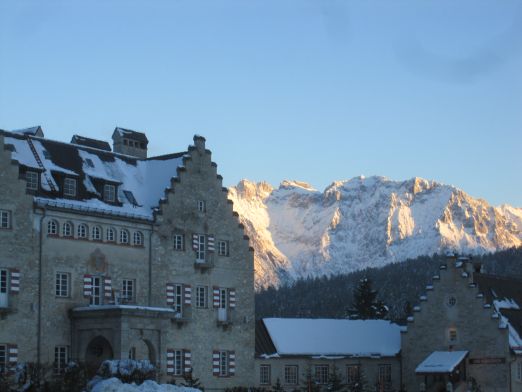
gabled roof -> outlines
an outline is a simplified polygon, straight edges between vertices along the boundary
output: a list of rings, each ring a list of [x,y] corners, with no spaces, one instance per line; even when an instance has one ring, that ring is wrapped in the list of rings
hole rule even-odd
[[[522,280],[518,279],[479,273],[475,273],[473,277],[474,282],[478,284],[479,289],[483,294],[487,302],[492,304],[497,312],[502,316],[501,322],[509,328],[509,343],[512,350],[517,354],[522,355]]]
[[[468,351],[434,351],[418,365],[415,371],[418,374],[451,374],[455,369],[465,358],[468,354]]]
[[[373,357],[395,356],[401,351],[401,339],[400,334],[402,327],[389,321],[383,320],[316,319],[268,318],[264,318],[263,322],[269,337],[278,355],[283,356],[287,355],[327,357],[338,356]],[[270,356],[270,353],[263,353]]]
[[[111,151],[111,148],[109,143],[108,142],[90,138],[85,137],[78,135],[74,135],[71,140],[72,145],[73,144],[77,144],[94,148],[106,151]]]
[[[41,127],[42,126],[35,126],[31,127],[17,130],[13,130],[14,133],[18,133],[20,134],[36,136],[40,137],[44,137],[43,131]]]
[[[41,192],[35,198],[37,204],[69,209],[84,210],[149,220],[153,220],[153,210],[158,207],[161,199],[165,197],[165,189],[171,187],[171,179],[177,176],[177,168],[183,166],[183,158],[186,152],[182,152],[156,158],[141,159],[83,145],[71,144],[4,131],[0,131],[4,138],[4,143],[11,151],[12,159],[27,168],[43,171],[41,178]],[[62,199],[60,188],[64,176],[71,176],[78,179],[78,199]],[[117,204],[108,204],[101,199],[103,185],[108,183],[118,185]],[[128,200],[129,191],[135,200]]]
[[[118,134],[119,136],[128,138],[137,141],[141,142],[148,143],[148,140],[145,134],[145,133],[119,127],[116,127],[114,132],[113,135],[113,139],[115,134]]]

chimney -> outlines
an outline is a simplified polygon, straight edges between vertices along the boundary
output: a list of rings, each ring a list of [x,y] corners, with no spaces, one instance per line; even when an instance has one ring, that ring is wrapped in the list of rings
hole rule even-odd
[[[145,133],[135,131],[118,127],[116,127],[112,135],[113,143],[113,151],[117,153],[133,156],[142,159],[147,159],[147,152],[148,140]]]

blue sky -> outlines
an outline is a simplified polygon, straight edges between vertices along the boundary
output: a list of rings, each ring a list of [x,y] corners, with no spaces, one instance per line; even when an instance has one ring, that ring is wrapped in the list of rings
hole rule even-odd
[[[13,129],[40,124],[49,138],[68,141],[74,133],[107,140],[116,125],[147,132],[152,155],[182,150],[191,143],[193,134],[203,134],[227,186],[243,178],[277,184],[285,178],[306,181],[321,190],[333,181],[361,175],[381,175],[400,180],[418,176],[458,186],[475,197],[485,198],[493,204],[509,203],[522,208],[522,5],[519,0],[429,1],[306,1],[265,0],[255,1],[110,1],[39,1],[7,0],[0,2],[0,128]]]

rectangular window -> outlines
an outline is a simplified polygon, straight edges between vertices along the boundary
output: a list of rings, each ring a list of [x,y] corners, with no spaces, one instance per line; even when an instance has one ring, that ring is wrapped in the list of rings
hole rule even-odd
[[[228,352],[226,351],[220,351],[220,365],[219,370],[220,368],[219,375],[222,376],[228,376],[228,363],[229,365],[228,356]]]
[[[207,286],[197,286],[196,289],[196,307],[199,308],[207,308],[208,306],[208,290]]]
[[[380,364],[378,368],[378,378],[379,384],[388,383],[390,383],[392,379],[391,376],[391,365],[389,364]]]
[[[297,385],[298,375],[298,366],[294,365],[286,365],[284,369],[284,380],[285,384],[292,385]]]
[[[180,350],[174,350],[174,359],[173,357],[174,362],[174,366],[173,375],[177,376],[181,376],[183,373],[183,352]]]
[[[350,383],[359,382],[360,380],[360,366],[358,365],[347,365],[347,382]]]
[[[114,185],[106,184],[104,186],[103,193],[103,197],[105,201],[110,202],[115,202],[115,187]]]
[[[176,312],[181,313],[182,313],[183,289],[182,285],[180,284],[175,284],[174,287],[174,302],[173,307]]]
[[[454,328],[453,328],[449,330],[449,340],[453,342],[455,342],[457,339],[457,330]]]
[[[6,269],[0,269],[0,308],[7,308],[8,306],[8,270]]]
[[[129,351],[128,358],[132,360],[135,360],[136,358],[136,349],[135,347],[131,347]]]
[[[55,349],[54,368],[54,372],[56,375],[63,374],[66,368],[68,361],[68,347],[66,346],[56,346]]]
[[[55,285],[55,293],[56,297],[69,297],[69,274],[67,273],[58,272],[57,274],[56,272]]]
[[[102,278],[98,276],[94,277],[92,277],[92,293],[90,303],[92,305],[101,305],[102,303],[103,295],[103,291]]]
[[[265,385],[269,385],[271,382],[271,366],[269,365],[261,365],[260,368],[260,384]]]
[[[205,212],[206,209],[205,202],[201,200],[200,199],[197,203],[199,213],[200,212]]]
[[[71,178],[65,178],[64,181],[64,187],[63,192],[65,196],[74,197],[76,196],[76,180]]]
[[[0,373],[3,373],[7,367],[8,363],[7,356],[8,358],[8,353],[7,346],[2,344],[0,344]]]
[[[197,238],[196,259],[197,261],[204,262],[205,260],[206,246],[205,235],[197,234]]]
[[[221,256],[229,256],[229,250],[228,241],[219,241],[218,244],[218,254]]]
[[[34,191],[38,190],[38,183],[39,175],[37,172],[31,171],[27,171],[25,175],[26,179],[26,189],[29,190]]]
[[[227,308],[228,290],[225,288],[220,288],[219,291],[220,291],[219,296],[219,308],[225,309]]]
[[[4,210],[0,210],[0,229],[7,229],[11,228],[11,216],[10,211]]]
[[[174,237],[174,250],[183,251],[184,249],[185,240],[184,239],[184,235],[182,234],[175,234]]]
[[[315,382],[318,384],[325,384],[328,382],[329,370],[329,366],[327,365],[315,365],[314,368]]]
[[[131,279],[123,279],[122,284],[121,298],[122,302],[127,303],[133,303],[134,301],[135,289],[135,280]]]

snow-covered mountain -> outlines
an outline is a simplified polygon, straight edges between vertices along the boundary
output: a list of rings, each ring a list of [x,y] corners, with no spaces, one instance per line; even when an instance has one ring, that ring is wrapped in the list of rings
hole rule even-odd
[[[495,208],[482,199],[475,199],[455,187],[417,178],[401,182],[381,177],[357,177],[350,180],[334,182],[322,192],[316,190],[308,184],[294,181],[283,181],[277,190],[265,182],[257,183],[243,180],[235,187],[229,188],[229,197],[234,203],[234,209],[238,212],[255,249],[256,284],[258,288],[279,284],[299,277],[338,274],[368,267],[377,267],[393,262],[449,250],[474,254],[522,245],[522,209],[505,205]]]

